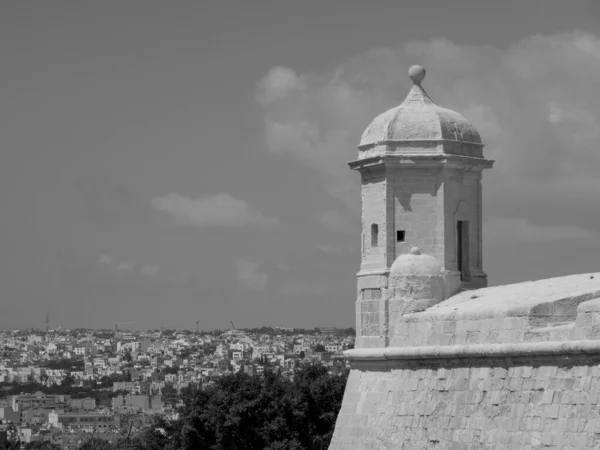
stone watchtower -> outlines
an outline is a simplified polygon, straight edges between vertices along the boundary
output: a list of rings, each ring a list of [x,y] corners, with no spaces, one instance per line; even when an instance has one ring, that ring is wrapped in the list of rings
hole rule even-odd
[[[488,288],[482,266],[481,172],[494,164],[483,157],[480,135],[463,116],[435,105],[420,86],[426,71],[415,65],[409,70],[414,85],[403,103],[377,117],[362,135],[358,159],[349,164],[362,175],[363,226],[361,267],[358,274],[357,335],[355,348],[344,352],[351,369],[329,450],[533,448],[559,449],[600,449],[600,273],[589,273]]]
[[[493,161],[483,158],[483,145],[479,134],[468,120],[456,112],[436,105],[421,86],[426,70],[419,66],[412,66],[408,73],[414,84],[403,102],[375,118],[362,135],[358,159],[349,163],[350,167],[360,172],[362,179],[362,257],[358,278],[357,323],[357,347],[381,347],[389,344],[390,316],[390,270],[395,260],[415,247],[414,253],[425,254],[439,263],[440,271],[434,275],[443,277],[443,290],[438,296],[440,301],[463,289],[481,288],[487,286],[487,276],[482,269],[482,209],[481,178],[482,170],[493,166]]]

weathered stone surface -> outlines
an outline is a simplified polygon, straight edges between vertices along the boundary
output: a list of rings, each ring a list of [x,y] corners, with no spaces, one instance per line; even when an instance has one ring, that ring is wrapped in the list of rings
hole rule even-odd
[[[376,117],[363,133],[359,147],[361,149],[367,149],[396,141],[425,140],[446,140],[464,144],[473,149],[478,147],[479,153],[475,149],[476,156],[481,156],[481,150],[482,144],[480,135],[470,122],[457,112],[436,105],[429,97],[419,83],[414,85],[405,99],[400,105],[387,111]]]
[[[330,448],[335,450],[378,449],[469,449],[524,448],[541,447],[555,449],[573,448],[591,449],[600,447],[600,407],[597,400],[600,387],[600,355],[543,356],[532,355],[513,358],[459,358],[356,363],[350,375],[347,391]]]
[[[386,348],[357,348],[346,353],[352,368],[342,408],[330,449],[455,448],[466,449],[495,448],[499,446],[591,449],[600,447],[600,407],[598,401],[600,376],[600,274],[582,274],[571,276],[463,292],[421,312],[402,316],[390,326],[392,336]]]
[[[443,269],[437,284],[432,297],[447,298],[461,289],[481,288],[487,285],[487,277],[482,268],[481,210],[481,171],[492,166],[494,162],[483,158],[481,138],[475,129],[463,116],[435,105],[420,85],[425,72],[423,68],[416,68],[412,78],[415,84],[402,104],[374,120],[364,133],[359,149],[358,159],[350,163],[350,168],[360,171],[362,179],[362,223],[361,264],[358,276],[358,301],[371,301],[369,290],[379,289],[381,297],[379,315],[370,311],[361,316],[362,307],[357,306],[357,346],[381,347],[389,344],[389,332],[393,327],[389,320],[390,303],[394,302],[393,309],[401,313],[420,311],[434,303],[424,298],[414,302],[400,302],[402,284],[406,284],[406,292],[427,284],[419,281],[390,284],[390,271],[394,262],[415,246],[434,259]],[[458,239],[457,224],[462,224],[466,227],[461,233],[462,239]],[[378,330],[379,336],[372,334]]]
[[[482,266],[481,171],[493,164],[483,158],[480,137],[462,116],[437,107],[420,87],[425,69],[413,67],[410,73],[415,85],[403,104],[377,117],[365,132],[359,148],[359,159],[349,165],[361,172],[363,183],[363,251],[358,283],[356,309],[357,331],[356,348],[345,352],[352,369],[330,448],[334,450],[376,449],[504,449],[509,448],[600,449],[600,274],[584,274],[488,288]],[[470,245],[458,245],[464,232]],[[408,254],[411,247],[421,248]]]
[[[600,274],[579,274],[570,276],[462,292],[417,314],[404,314],[389,325],[393,333],[389,340],[391,346],[476,344],[497,343],[513,343],[571,339],[576,340],[600,337],[600,300],[590,300],[600,297]]]

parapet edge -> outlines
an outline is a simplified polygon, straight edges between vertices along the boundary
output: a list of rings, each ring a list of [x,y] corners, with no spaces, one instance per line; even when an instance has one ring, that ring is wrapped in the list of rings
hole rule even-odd
[[[510,357],[533,356],[590,354],[600,354],[600,340],[579,340],[575,341],[553,341],[520,343],[453,345],[371,348],[354,349],[345,351],[344,354],[348,361],[379,361],[402,360],[417,360],[428,359]]]

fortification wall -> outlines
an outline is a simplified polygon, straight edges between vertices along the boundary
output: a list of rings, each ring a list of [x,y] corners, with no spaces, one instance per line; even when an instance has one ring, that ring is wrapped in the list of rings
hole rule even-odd
[[[584,274],[573,276],[464,292],[422,312],[390,317],[389,347],[359,348],[346,352],[352,368],[330,449],[423,449],[446,448],[458,449],[517,448],[587,449],[600,448],[600,408],[598,401],[600,384],[600,274]]]
[[[384,370],[377,363],[367,362],[355,366],[348,381],[347,393],[336,426],[333,449],[497,449],[542,447],[556,449],[600,448],[600,407],[597,402],[600,389],[600,356],[571,355],[567,356],[534,356],[497,358],[448,358],[386,362]]]

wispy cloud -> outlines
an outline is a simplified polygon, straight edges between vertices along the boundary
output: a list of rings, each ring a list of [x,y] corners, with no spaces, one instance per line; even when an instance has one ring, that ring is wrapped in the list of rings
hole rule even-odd
[[[101,255],[99,259],[99,264],[103,266],[110,266],[113,262],[112,258],[108,255]]]
[[[295,91],[302,91],[305,87],[303,82],[294,71],[288,68],[278,66],[271,68],[268,74],[260,81],[256,95],[259,102],[263,104],[268,104],[286,97]]]
[[[573,239],[584,239],[593,237],[597,234],[590,230],[577,226],[554,226],[534,225],[523,219],[491,217],[484,225],[485,235],[489,240],[494,241],[531,242],[542,242],[563,241]]]
[[[237,199],[225,193],[203,196],[196,198],[189,198],[176,193],[171,193],[164,196],[152,199],[152,205],[154,209],[170,215],[177,224],[201,227],[223,226],[240,227],[253,226],[251,227],[272,228],[278,226],[278,222],[276,218],[266,216],[259,212],[252,209],[245,201]]]
[[[282,294],[294,296],[317,297],[324,297],[332,293],[334,287],[325,283],[314,283],[297,280],[291,280],[282,284],[280,288]]]
[[[184,285],[189,282],[192,278],[191,274],[189,271],[185,270],[185,271],[178,272],[178,273],[174,275],[173,280],[174,283],[178,285]]]
[[[140,271],[143,275],[152,276],[156,276],[159,272],[159,267],[155,265],[145,265],[147,266],[142,267]]]
[[[356,247],[348,246],[340,246],[332,244],[323,244],[316,247],[317,251],[325,254],[332,255],[344,253],[352,253],[357,251]]]
[[[116,270],[122,272],[133,272],[134,270],[134,265],[131,263],[124,261],[123,262],[119,262],[116,266]]]
[[[119,273],[140,274],[145,276],[154,277],[159,274],[160,269],[159,266],[151,264],[140,266],[128,261],[120,261],[107,254],[99,256],[98,264],[102,267],[113,270]]]
[[[237,280],[240,287],[245,290],[254,291],[264,291],[269,280],[269,276],[260,270],[260,264],[243,259],[238,259],[236,262],[237,276]]]
[[[331,210],[321,214],[317,218],[318,222],[333,231],[344,233],[356,233],[358,230],[356,226],[356,221],[352,221],[344,216],[336,210]]]

